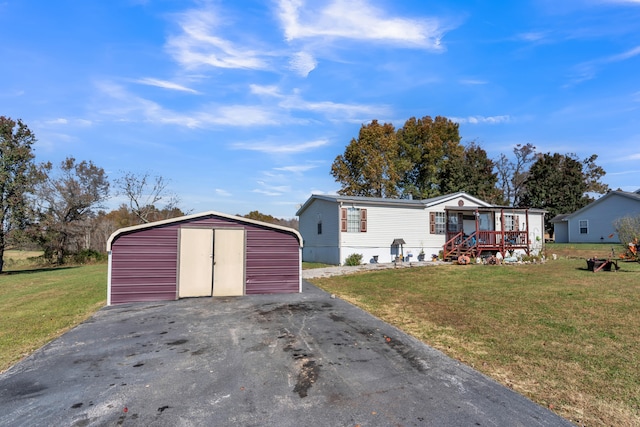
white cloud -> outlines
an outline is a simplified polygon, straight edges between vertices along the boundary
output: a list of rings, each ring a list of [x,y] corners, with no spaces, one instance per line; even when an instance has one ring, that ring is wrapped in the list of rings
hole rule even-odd
[[[341,120],[361,122],[376,116],[388,114],[388,107],[384,106],[375,106],[359,104],[348,104],[325,101],[316,102],[306,101],[296,95],[292,95],[285,98],[279,105],[288,109],[314,112],[336,117]]]
[[[329,140],[318,140],[301,143],[285,145],[285,144],[268,142],[248,143],[238,143],[232,144],[231,148],[238,149],[256,151],[272,154],[291,154],[310,151],[328,144]]]
[[[178,21],[182,33],[169,37],[166,47],[175,60],[187,68],[195,68],[206,66],[235,69],[267,69],[268,65],[264,60],[260,51],[239,46],[229,40],[220,37],[215,34],[215,30],[220,24],[212,10],[200,9],[180,13]]]
[[[230,197],[232,194],[227,191],[223,189],[216,188],[215,191],[216,194],[220,196],[226,197]]]
[[[640,55],[640,46],[637,46],[624,52],[582,63],[576,66],[576,74],[567,86],[578,84],[595,78],[600,68],[608,64],[624,61]]]
[[[464,118],[455,117],[451,118],[451,120],[460,124],[466,124],[464,123],[473,124],[494,124],[505,123],[511,121],[511,117],[508,115],[500,115],[498,116],[471,116]]]
[[[325,6],[324,2],[319,3],[326,7],[322,9],[313,9],[307,6],[303,0],[279,0],[279,16],[285,32],[285,36],[288,41],[298,39],[331,37],[373,41],[391,43],[406,47],[414,47],[438,50],[442,48],[440,41],[444,31],[438,21],[434,19],[415,19],[391,17],[389,12],[375,7],[366,0],[334,0]]]
[[[151,78],[144,78],[136,80],[137,83],[158,87],[166,89],[181,91],[195,94],[199,94],[199,92],[195,90],[173,82]]]
[[[290,64],[290,68],[298,74],[303,77],[307,77],[310,72],[316,68],[317,62],[314,57],[310,54],[306,52],[299,52],[293,55],[289,63]]]
[[[249,88],[252,94],[274,97],[282,100],[278,102],[278,107],[288,110],[292,110],[312,112],[332,117],[338,120],[350,121],[360,123],[374,117],[388,114],[389,110],[388,106],[338,103],[327,101],[314,102],[303,100],[295,90],[293,94],[282,94],[277,86],[264,86],[253,84]]]
[[[280,117],[270,108],[258,106],[242,105],[234,105],[230,106],[212,106],[211,111],[195,113],[194,116],[202,125],[218,125],[248,127],[253,126],[276,125],[282,124],[286,119]]]
[[[277,86],[270,85],[270,86],[259,85],[255,84],[250,84],[250,93],[258,95],[265,95],[275,97],[282,97]]]
[[[261,187],[251,191],[253,192],[270,196],[279,196],[291,193],[291,187],[287,185],[271,185],[266,183],[262,181],[258,181],[257,184]]]
[[[467,85],[484,85],[488,83],[487,81],[475,79],[462,79],[461,81],[460,79],[460,84]]]
[[[43,122],[46,125],[56,126],[58,125],[81,126],[83,127],[90,126],[93,124],[90,120],[82,119],[54,118],[56,119],[47,120]]]
[[[98,88],[109,97],[117,101],[114,105],[101,108],[100,113],[115,116],[124,121],[144,121],[162,124],[172,124],[192,128],[204,128],[215,125],[224,126],[251,127],[249,126],[279,125],[289,119],[277,116],[272,108],[247,105],[231,105],[227,106],[211,105],[198,111],[186,112],[179,112],[163,108],[160,104],[131,94],[119,85],[109,82],[102,82],[97,84]]]
[[[540,31],[541,32],[528,32],[519,34],[517,37],[518,38],[525,41],[532,42],[538,42],[543,40],[547,38],[548,33]]]
[[[290,166],[278,167],[274,168],[274,170],[296,173],[301,173],[314,169],[318,167],[318,165],[312,165],[309,164],[305,165],[294,165]]]

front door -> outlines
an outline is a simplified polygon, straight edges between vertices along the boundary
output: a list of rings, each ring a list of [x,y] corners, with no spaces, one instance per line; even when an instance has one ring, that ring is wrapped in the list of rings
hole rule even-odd
[[[190,297],[212,296],[213,260],[213,239],[214,233],[212,229],[182,228],[180,232],[179,278],[178,286],[179,290],[178,294],[179,298]]]
[[[213,296],[237,296],[244,295],[245,271],[245,229],[215,229],[215,236]]]

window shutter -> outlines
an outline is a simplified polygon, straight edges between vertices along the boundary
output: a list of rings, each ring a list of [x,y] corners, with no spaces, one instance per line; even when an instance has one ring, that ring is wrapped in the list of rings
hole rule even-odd
[[[367,210],[365,209],[361,209],[360,212],[360,232],[366,232],[367,230]]]
[[[435,214],[434,212],[430,212],[429,216],[430,218],[430,232],[431,234],[435,234],[436,233]]]
[[[515,231],[519,231],[519,217],[518,215],[514,215],[513,217],[514,221],[514,229]]]
[[[341,226],[341,232],[347,232],[347,209],[345,208],[341,208],[341,216],[340,220]]]

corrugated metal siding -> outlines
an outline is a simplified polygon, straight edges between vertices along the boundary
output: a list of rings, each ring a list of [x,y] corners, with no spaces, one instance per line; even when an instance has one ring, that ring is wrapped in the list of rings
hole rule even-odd
[[[245,294],[284,293],[299,292],[300,274],[300,256],[298,239],[294,235],[283,231],[213,216],[208,216],[192,220],[140,230],[117,237],[112,246],[111,287],[111,304],[130,302],[168,300],[176,299],[177,295],[178,242],[179,228],[184,227],[246,228],[246,277]]]
[[[143,230],[130,234],[121,236],[112,244],[111,285],[111,304],[117,304],[127,302],[134,302],[168,300],[176,299],[178,234],[178,227],[158,227]]]

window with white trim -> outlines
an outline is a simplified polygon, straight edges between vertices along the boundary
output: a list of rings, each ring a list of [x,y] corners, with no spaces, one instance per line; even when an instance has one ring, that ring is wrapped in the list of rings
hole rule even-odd
[[[445,234],[446,228],[446,216],[445,212],[435,212],[435,234]]]
[[[505,214],[504,217],[505,224],[504,225],[504,231],[516,231],[517,229],[517,220],[515,215],[509,214]]]
[[[359,208],[347,208],[347,232],[360,232],[360,228],[361,214]]]
[[[588,220],[579,220],[579,226],[580,234],[588,234]]]

